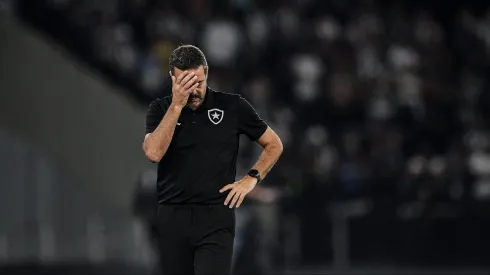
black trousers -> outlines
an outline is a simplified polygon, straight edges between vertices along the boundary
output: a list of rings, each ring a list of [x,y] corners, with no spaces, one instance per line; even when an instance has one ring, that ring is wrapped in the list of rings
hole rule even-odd
[[[158,210],[158,220],[157,222],[162,275],[229,275],[231,271],[231,266],[235,233],[235,214],[233,210],[224,205],[187,205],[183,206],[165,205],[159,205]]]

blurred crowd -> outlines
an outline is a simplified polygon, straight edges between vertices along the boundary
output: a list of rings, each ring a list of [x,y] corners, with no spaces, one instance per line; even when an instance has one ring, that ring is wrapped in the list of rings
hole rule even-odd
[[[311,232],[324,230],[317,218],[325,215],[326,202],[370,198],[385,214],[404,219],[416,217],[489,216],[483,209],[490,197],[490,7],[485,1],[461,1],[453,3],[439,1],[311,0],[184,0],[180,1],[136,0],[40,0],[21,2],[23,14],[103,71],[132,89],[145,104],[152,99],[169,93],[168,58],[171,51],[180,44],[196,44],[204,51],[210,64],[209,86],[221,91],[241,94],[250,100],[259,113],[282,138],[285,148],[284,155],[264,185],[287,189],[296,202],[291,204],[313,228]],[[241,173],[249,168],[260,148],[248,143],[242,149]]]

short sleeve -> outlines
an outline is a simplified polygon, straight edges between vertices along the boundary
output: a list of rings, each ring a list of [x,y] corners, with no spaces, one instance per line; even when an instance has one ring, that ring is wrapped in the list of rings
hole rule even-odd
[[[260,117],[250,103],[244,98],[240,97],[238,105],[238,110],[239,124],[238,126],[239,130],[239,134],[245,134],[250,140],[255,141],[259,139],[266,130],[268,126]]]
[[[158,126],[163,118],[164,114],[164,110],[163,110],[159,100],[155,100],[149,105],[146,116],[146,133],[152,133]]]

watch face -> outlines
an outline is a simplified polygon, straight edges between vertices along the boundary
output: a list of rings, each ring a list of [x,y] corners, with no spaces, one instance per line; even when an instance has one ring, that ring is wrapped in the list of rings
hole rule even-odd
[[[255,177],[260,173],[258,171],[254,169],[255,170],[250,170],[249,175]]]

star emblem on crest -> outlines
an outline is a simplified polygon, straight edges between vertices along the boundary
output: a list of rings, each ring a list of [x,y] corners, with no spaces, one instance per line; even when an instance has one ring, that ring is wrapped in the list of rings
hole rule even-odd
[[[212,123],[216,125],[222,122],[224,115],[224,111],[220,109],[214,108],[209,110],[208,111],[208,117]]]

